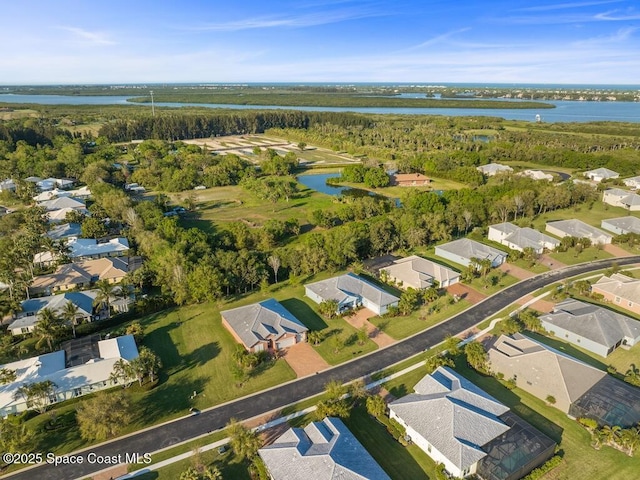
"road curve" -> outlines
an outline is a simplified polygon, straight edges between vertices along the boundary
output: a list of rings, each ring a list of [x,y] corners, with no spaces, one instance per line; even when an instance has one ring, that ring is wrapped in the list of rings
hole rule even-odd
[[[333,379],[346,382],[385,368],[440,343],[446,336],[461,333],[503,309],[518,299],[551,283],[574,276],[609,267],[614,263],[622,266],[640,262],[640,256],[598,260],[544,273],[522,281],[506,289],[444,322],[428,330],[385,348],[320,373],[276,387],[272,389],[207,410],[196,416],[187,417],[91,448],[77,455],[83,455],[84,461],[81,465],[53,465],[47,464],[1,477],[16,480],[63,480],[86,477],[110,465],[101,463],[89,463],[88,454],[111,457],[120,455],[123,460],[127,454],[152,452],[224,427],[230,418],[246,419],[263,414],[322,392],[326,383]]]

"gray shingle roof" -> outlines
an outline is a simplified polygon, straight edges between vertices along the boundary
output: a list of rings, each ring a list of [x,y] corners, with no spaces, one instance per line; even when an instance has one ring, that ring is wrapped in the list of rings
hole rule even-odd
[[[385,290],[375,285],[352,273],[348,273],[340,276],[317,282],[304,285],[311,291],[327,301],[333,299],[341,303],[353,297],[362,297],[375,304],[381,306],[389,305],[397,302],[399,298],[389,293]]]
[[[467,259],[475,258],[482,259],[489,259],[493,260],[500,256],[506,257],[507,253],[476,241],[467,238],[463,238],[445,244],[439,245],[438,248]]]
[[[425,288],[431,285],[434,279],[441,284],[452,279],[460,276],[460,274],[454,270],[441,265],[435,262],[414,255],[397,260],[391,265],[380,269],[387,272],[397,279],[409,285],[420,285],[420,288]]]
[[[616,218],[603,220],[601,224],[602,228],[610,230],[609,225],[627,232],[640,234],[640,218],[633,216],[628,216]]]
[[[636,279],[620,274],[613,274],[611,277],[603,276],[591,287],[594,292],[606,292],[617,296],[626,301],[632,301],[636,303],[640,301],[640,280]]]
[[[391,403],[389,407],[393,412],[455,465],[462,470],[474,464],[487,454],[480,448],[511,428],[498,417],[510,409],[447,367],[439,367],[434,373],[423,378],[414,388],[416,393],[408,395]]]
[[[567,220],[560,220],[547,222],[547,227],[551,226],[563,232],[568,236],[579,238],[588,238],[595,242],[604,237],[608,238],[612,238],[611,235],[580,220],[574,219]]]
[[[620,175],[616,172],[607,168],[602,167],[596,169],[585,172],[585,176],[599,176],[606,179],[609,178],[616,178]]]
[[[540,317],[541,321],[554,325],[609,348],[614,346],[625,337],[636,338],[640,337],[640,322],[626,316],[598,306],[572,299],[568,299],[555,305],[553,312]]]
[[[532,248],[537,249],[542,248],[549,244],[559,245],[561,243],[557,239],[531,228],[527,227],[521,228],[509,222],[489,226],[491,228],[507,234],[502,241],[508,242],[522,248]]]
[[[308,330],[299,320],[277,301],[273,298],[261,302],[221,312],[221,315],[240,338],[247,348],[251,348],[258,342],[271,338],[276,339],[287,333],[302,333]]]
[[[388,480],[388,476],[342,422],[338,418],[327,417],[321,422],[312,422],[304,428],[290,428],[271,445],[260,449],[259,453],[274,480]]]

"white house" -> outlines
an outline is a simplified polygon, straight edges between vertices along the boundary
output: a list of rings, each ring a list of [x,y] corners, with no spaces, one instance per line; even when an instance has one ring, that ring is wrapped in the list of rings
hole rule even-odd
[[[98,354],[84,363],[72,365],[63,350],[26,359],[4,365],[0,365],[0,369],[4,368],[15,372],[17,380],[0,386],[0,417],[5,417],[10,414],[18,413],[29,409],[25,399],[15,394],[22,385],[50,381],[55,385],[54,393],[47,400],[52,404],[111,387],[115,385],[110,379],[115,363],[121,360],[128,362],[138,357],[138,352],[133,335],[124,336],[98,341],[96,347]]]
[[[338,302],[338,312],[342,312],[346,310],[360,306],[364,306],[378,315],[382,315],[387,312],[389,307],[398,305],[399,298],[389,293],[385,290],[375,285],[352,273],[348,273],[340,276],[317,282],[305,285],[305,295],[318,304],[326,300],[334,300]]]
[[[445,288],[459,282],[460,277],[460,273],[454,270],[427,259],[415,255],[396,260],[391,265],[380,269],[380,274],[384,274],[392,281],[398,284],[403,288],[411,287],[415,289],[423,289],[431,287],[436,282],[440,287]]]
[[[426,376],[415,385],[414,392],[389,404],[389,417],[402,425],[413,442],[437,463],[443,464],[447,472],[454,477],[465,477],[478,473],[481,478],[494,478],[485,476],[484,471],[496,468],[489,453],[507,449],[515,458],[526,457],[530,462],[521,466],[519,461],[509,462],[510,466],[505,465],[499,466],[504,474],[495,478],[518,478],[542,463],[553,454],[554,442],[514,415],[509,412],[509,408],[448,367],[440,367],[431,374]],[[517,437],[522,433],[521,426],[530,431],[531,439],[527,434]],[[510,477],[522,466],[523,470],[518,477]],[[501,463],[500,455],[495,463]]]
[[[508,222],[503,223],[490,226],[488,232],[488,239],[495,241],[511,249],[523,252],[525,248],[531,248],[538,254],[542,254],[545,249],[552,250],[556,248],[560,243],[560,241],[550,236],[528,227],[522,228]]]
[[[611,188],[604,191],[602,201],[605,203],[610,205],[624,208],[630,211],[640,211],[640,195],[629,191],[617,188]]]
[[[621,235],[631,233],[640,234],[640,218],[633,216],[626,216],[617,218],[602,220],[601,225],[602,228],[611,232],[617,235]]]
[[[500,173],[505,173],[512,172],[514,169],[508,166],[496,163],[489,163],[491,164],[482,165],[475,168],[484,175],[489,176],[493,176]]]
[[[8,178],[0,182],[0,192],[5,192],[7,191],[11,192],[15,192],[17,187],[13,179]]]
[[[584,173],[584,176],[595,182],[600,182],[604,180],[619,178],[619,174],[616,172],[606,168],[596,168],[598,169],[591,170]]]
[[[74,261],[85,259],[94,259],[108,257],[114,257],[127,256],[129,251],[129,244],[127,239],[123,237],[114,238],[107,241],[100,242],[95,239],[89,239],[73,237],[69,237],[67,241],[67,246],[70,250],[69,257]],[[51,265],[57,261],[57,256],[51,252],[42,252],[34,255],[34,264]]]
[[[540,321],[544,329],[552,333],[557,337],[593,352],[603,357],[607,356],[617,348],[621,346],[631,347],[640,341],[640,322],[631,318],[602,307],[572,299],[568,299],[555,305],[552,312],[540,317]]]
[[[540,170],[525,170],[517,174],[521,176],[525,176],[537,181],[547,181],[551,182],[554,178],[553,175],[544,172]]]
[[[436,246],[435,251],[436,255],[462,265],[469,266],[473,258],[481,260],[489,259],[493,268],[497,267],[506,261],[507,253],[476,241],[467,238],[463,238],[457,240]]]
[[[640,176],[637,176],[629,178],[623,180],[623,182],[626,186],[631,188],[633,190],[637,190],[640,186]]]
[[[594,244],[611,244],[613,236],[597,228],[591,226],[577,219],[571,219],[569,220],[565,220],[551,221],[546,223],[546,231],[552,234],[562,238],[566,237],[585,238],[589,239]]]

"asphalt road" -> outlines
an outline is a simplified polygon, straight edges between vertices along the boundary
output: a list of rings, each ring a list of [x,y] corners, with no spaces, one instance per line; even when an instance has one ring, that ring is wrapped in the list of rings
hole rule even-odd
[[[117,464],[125,461],[125,455],[152,452],[224,427],[230,418],[245,419],[260,415],[322,392],[326,383],[333,379],[345,382],[365,376],[389,366],[438,344],[447,336],[461,333],[503,309],[520,298],[558,280],[608,267],[613,263],[624,265],[640,262],[640,256],[606,259],[553,271],[525,280],[508,288],[444,322],[424,332],[390,346],[313,376],[308,377],[202,412],[196,416],[185,417],[87,450],[81,453],[83,464],[59,465],[45,464],[26,471],[20,471],[5,477],[14,480],[64,480],[86,477],[109,466],[104,463],[98,463],[89,455],[113,458]]]

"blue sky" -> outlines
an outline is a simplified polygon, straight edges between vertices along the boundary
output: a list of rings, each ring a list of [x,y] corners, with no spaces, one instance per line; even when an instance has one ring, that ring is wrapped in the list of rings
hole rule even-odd
[[[591,83],[640,84],[640,2],[636,0],[456,0],[258,0],[155,0],[101,1],[23,0],[3,3],[0,36],[0,84],[218,82],[414,82],[424,84],[443,82],[529,83]]]

